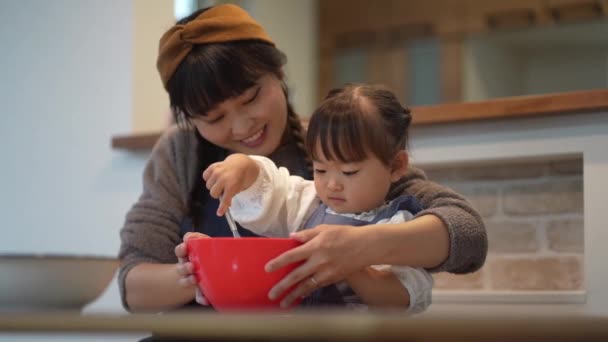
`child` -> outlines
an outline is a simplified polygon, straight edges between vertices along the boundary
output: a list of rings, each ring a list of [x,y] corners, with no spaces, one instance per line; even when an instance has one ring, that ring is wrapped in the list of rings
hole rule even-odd
[[[322,224],[365,226],[386,223],[397,223],[409,220],[422,208],[414,197],[403,195],[387,201],[391,184],[401,179],[408,167],[407,138],[411,117],[409,111],[402,107],[392,92],[380,87],[367,85],[349,85],[331,92],[311,117],[307,135],[306,148],[313,162],[314,181],[309,181],[297,176],[291,176],[286,168],[278,168],[267,157],[232,154],[225,161],[212,164],[202,175],[213,198],[222,198],[217,215],[223,215],[228,207],[236,220],[244,227],[257,234],[275,237],[285,237],[298,230],[312,228]],[[346,281],[318,289],[303,302],[310,305],[347,305],[404,303],[411,313],[423,311],[431,302],[432,277],[423,269],[404,266],[373,266],[377,269],[391,267],[392,279],[374,277],[374,270],[368,269],[346,277]],[[317,285],[317,281],[311,276],[312,285]]]

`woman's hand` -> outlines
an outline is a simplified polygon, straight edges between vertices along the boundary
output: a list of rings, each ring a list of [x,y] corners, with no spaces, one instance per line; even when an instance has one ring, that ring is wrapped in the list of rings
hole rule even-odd
[[[268,297],[273,300],[280,297],[288,289],[295,284],[299,284],[281,302],[281,306],[288,306],[299,297],[305,297],[318,288],[344,280],[350,274],[363,268],[368,265],[373,249],[366,248],[369,242],[366,238],[366,234],[373,232],[373,228],[332,225],[320,225],[312,229],[293,233],[291,237],[305,244],[284,253],[266,264],[266,271],[271,272],[279,269],[291,263],[306,260],[303,264],[291,272],[272,288]]]
[[[238,193],[250,187],[256,180],[260,172],[257,163],[251,158],[244,154],[230,154],[224,161],[211,164],[203,173],[203,178],[206,182],[206,186],[209,190],[210,195],[214,198],[221,198],[220,204],[217,211],[217,216],[222,216],[230,206],[232,198]]]
[[[196,302],[202,305],[210,305],[198,287],[196,279],[193,273],[193,265],[189,262],[187,254],[187,246],[185,242],[187,240],[195,238],[210,238],[207,235],[195,232],[189,232],[184,235],[183,242],[176,246],[175,253],[178,259],[176,266],[177,273],[181,276],[178,282],[180,286],[187,288],[195,286],[196,288],[196,297],[195,295]]]

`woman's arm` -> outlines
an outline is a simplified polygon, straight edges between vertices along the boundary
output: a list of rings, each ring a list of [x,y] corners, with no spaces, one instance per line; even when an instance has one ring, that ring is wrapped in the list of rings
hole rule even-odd
[[[436,225],[431,221],[437,219],[432,216],[425,216],[416,220],[394,224],[380,224],[357,227],[333,225],[321,225],[312,229],[298,232],[291,236],[305,243],[301,246],[295,248],[270,261],[266,266],[266,270],[270,272],[277,270],[293,262],[304,261],[304,263],[291,272],[271,289],[270,294],[271,298],[277,298],[294,284],[299,284],[284,300],[288,303],[299,296],[306,296],[319,287],[330,285],[346,279],[351,275],[371,265],[379,265],[383,264],[402,265],[403,258],[423,262],[426,256],[418,257],[423,251],[407,253],[408,249],[415,250],[426,248],[431,249],[435,248],[433,241],[425,241],[428,236],[424,229],[417,233],[419,221],[425,224]],[[413,224],[414,229],[410,232],[409,224]],[[315,282],[307,280],[314,276]],[[403,291],[404,283],[399,285]],[[396,251],[396,254],[390,254],[390,251]]]
[[[121,297],[123,305],[128,311],[162,311],[180,306],[194,298],[194,288],[183,287],[178,281],[179,277],[176,271],[178,263],[174,248],[182,242],[179,232],[186,210],[185,202],[188,197],[182,196],[188,188],[178,181],[187,177],[178,173],[174,143],[179,134],[186,134],[175,129],[170,129],[161,138],[153,150],[143,174],[143,193],[127,214],[124,225],[120,233],[121,243],[119,254],[121,261],[118,278]]]
[[[412,265],[416,267],[432,268],[441,264],[447,257],[450,246],[449,235],[443,223],[438,217],[431,215],[425,215],[408,222],[393,224],[379,224],[375,226],[376,231],[369,230],[367,236],[368,241],[373,248],[365,258],[373,264]]]
[[[325,229],[321,232],[308,234],[310,244],[323,243],[309,249],[313,254],[293,275],[302,274],[314,270],[314,281],[304,281],[284,299],[286,303],[300,296],[304,296],[315,289],[315,285],[326,285],[332,283],[332,277],[340,278],[340,273],[331,273],[342,270],[345,278],[355,290],[365,303],[392,306],[403,306],[403,292],[405,291],[415,306],[411,312],[422,312],[430,305],[433,280],[425,269],[399,265],[400,261],[411,256],[401,253],[409,248],[418,248],[421,243],[423,248],[434,249],[433,242],[425,241],[426,234],[417,234],[423,239],[419,241],[410,241],[412,246],[403,246],[403,241],[409,241],[407,224],[413,215],[407,211],[399,211],[389,219],[383,220],[373,225],[357,228],[345,226],[321,226],[315,229]],[[420,217],[419,222],[429,220],[428,225],[436,225],[435,218],[431,216]],[[366,270],[367,263],[372,263],[377,270]],[[394,261],[393,266],[381,265],[385,261]],[[375,247],[367,250],[361,241]],[[400,284],[401,291],[397,291],[394,280]],[[332,250],[345,250],[339,254],[332,254]],[[325,250],[319,259],[319,250]],[[351,247],[350,251],[341,247]],[[414,232],[409,232],[410,235],[415,236]],[[309,237],[316,236],[315,240]]]
[[[428,180],[421,170],[414,168],[409,168],[407,175],[390,190],[389,199],[404,194],[412,195],[420,201],[424,210],[418,213],[415,220],[405,223],[413,231],[404,242],[407,248],[414,247],[410,250],[397,253],[403,258],[399,264],[404,264],[417,267],[427,267],[431,272],[444,271],[460,274],[474,272],[483,266],[487,254],[488,244],[486,231],[482,218],[466,199],[450,189]],[[439,242],[436,248],[428,248],[433,241]]]

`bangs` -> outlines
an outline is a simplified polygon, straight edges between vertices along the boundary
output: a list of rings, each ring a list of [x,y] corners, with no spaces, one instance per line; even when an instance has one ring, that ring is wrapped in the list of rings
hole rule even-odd
[[[175,73],[168,83],[172,111],[187,120],[206,115],[211,110],[222,102],[240,95],[248,89],[255,85],[257,80],[269,73],[280,73],[280,69],[284,62],[284,56],[272,46],[266,43],[248,40],[248,41],[197,45],[178,67]]]
[[[391,155],[387,135],[382,133],[384,129],[381,121],[376,115],[367,113],[357,101],[350,97],[346,99],[332,99],[324,103],[313,115],[309,124],[306,142],[307,151],[313,161],[325,160],[346,163],[360,162],[369,158],[371,153],[387,165]]]

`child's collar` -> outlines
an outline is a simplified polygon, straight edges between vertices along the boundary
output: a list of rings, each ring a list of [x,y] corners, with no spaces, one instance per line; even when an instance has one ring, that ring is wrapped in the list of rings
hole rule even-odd
[[[389,202],[385,202],[384,204],[376,208],[372,209],[368,211],[357,213],[338,213],[336,212],[328,206],[327,207],[325,212],[329,214],[342,216],[362,221],[371,222],[375,219],[379,212],[384,209],[389,205]]]

